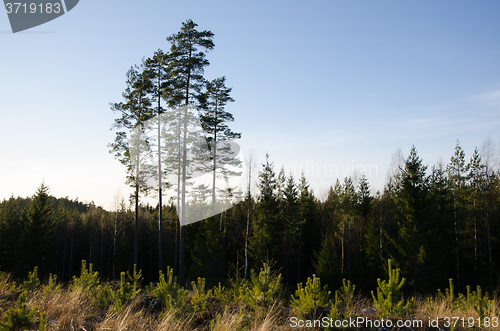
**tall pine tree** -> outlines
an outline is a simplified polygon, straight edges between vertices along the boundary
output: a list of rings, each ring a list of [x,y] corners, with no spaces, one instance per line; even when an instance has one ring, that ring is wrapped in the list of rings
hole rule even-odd
[[[204,69],[209,63],[206,57],[206,52],[214,48],[214,44],[212,40],[214,34],[209,31],[200,31],[196,30],[197,24],[190,20],[182,23],[181,31],[166,38],[171,43],[171,47],[170,51],[172,56],[169,69],[173,84],[168,92],[171,97],[171,106],[182,105],[187,113],[190,104],[195,103],[196,99],[205,80],[203,77]],[[179,280],[180,285],[184,285],[185,242],[185,219],[186,189],[187,171],[186,167],[187,157],[187,123],[185,123],[182,135],[182,168],[181,175],[180,220],[181,224],[180,243]]]
[[[133,67],[127,72],[127,86],[123,95],[125,102],[111,104],[111,109],[121,115],[119,118],[115,119],[114,127],[125,131],[117,131],[115,141],[108,146],[111,147],[110,153],[113,153],[118,160],[127,167],[127,183],[134,188],[135,215],[134,226],[134,264],[138,264],[138,229],[139,207],[139,196],[141,191],[148,190],[144,184],[146,173],[151,170],[141,167],[143,156],[148,147],[144,145],[146,140],[144,137],[144,125],[153,115],[150,96],[152,85],[150,78],[142,65]]]
[[[218,171],[225,178],[231,175],[238,175],[239,173],[230,170],[225,166],[240,167],[242,162],[236,158],[230,144],[228,142],[241,137],[241,134],[233,132],[226,123],[234,121],[233,115],[225,110],[224,108],[228,102],[235,102],[230,96],[231,88],[225,87],[225,77],[221,77],[206,83],[206,91],[200,96],[201,122],[204,131],[208,136],[209,150],[210,148],[212,163],[211,167],[212,175],[212,203],[216,202],[216,180]]]

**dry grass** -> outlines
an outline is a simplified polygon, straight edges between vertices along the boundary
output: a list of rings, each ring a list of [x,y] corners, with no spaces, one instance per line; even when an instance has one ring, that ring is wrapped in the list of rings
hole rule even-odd
[[[10,284],[10,275],[6,273],[2,272],[0,272],[0,306],[1,308],[2,300],[4,300],[10,296],[10,290],[9,292]]]
[[[94,304],[94,300],[81,289],[60,289],[49,292],[39,290],[29,293],[27,302],[29,307],[39,306],[39,312],[46,311],[49,319],[48,330],[81,330],[85,331],[96,330],[102,330],[133,331],[137,330],[154,331],[266,331],[311,330],[306,328],[293,328],[290,324],[291,317],[297,317],[291,308],[285,302],[278,302],[267,309],[251,310],[240,302],[225,307],[219,306],[211,312],[205,311],[201,313],[190,311],[173,310],[169,311],[151,312],[144,304],[146,296],[141,294],[129,304],[117,311],[100,309]],[[478,319],[478,315],[474,308],[468,308],[452,307],[446,299],[439,297],[432,298],[416,298],[415,303],[415,311],[404,319],[423,320],[425,327],[420,330],[429,330],[428,325],[429,320],[459,317]],[[4,310],[15,305],[15,301],[19,293],[12,285],[7,274],[0,274],[0,308]],[[364,297],[357,296],[355,300],[346,310],[347,314],[353,317],[359,316],[362,308],[370,307],[370,300]],[[498,317],[500,311],[497,303],[493,308],[492,317]],[[376,315],[372,315],[371,319],[377,319]],[[455,331],[465,328],[456,327]]]
[[[180,331],[191,330],[189,326],[190,326],[191,322],[193,316],[191,315],[180,319],[176,317],[176,312],[172,310],[166,312],[159,318],[156,326],[155,331]]]
[[[41,312],[46,310],[49,322],[49,329],[54,330],[90,330],[94,324],[102,319],[103,312],[92,305],[87,293],[85,293],[79,288],[74,290],[61,290],[53,292],[45,292],[38,291],[28,296],[29,307],[38,306]]]
[[[119,331],[132,330],[154,330],[155,321],[144,312],[144,310],[135,311],[134,306],[129,306],[117,313],[113,313],[107,314],[103,322],[98,324],[97,330],[115,330]]]
[[[210,330],[219,331],[235,331],[242,330],[244,326],[245,322],[245,316],[240,313],[232,313],[227,310],[221,314],[217,315],[215,319],[212,322],[210,326]]]
[[[466,307],[452,307],[450,303],[447,299],[440,297],[428,297],[426,298],[417,298],[415,301],[415,312],[408,318],[424,321],[424,326],[428,326],[429,320],[433,321],[438,320],[440,325],[443,326],[448,321],[452,322],[457,320],[455,330],[473,329],[466,324],[469,318],[474,320],[477,327],[477,322],[480,317],[474,307],[464,308]],[[498,299],[494,299],[496,303],[493,307],[490,317],[494,317],[499,318],[499,326],[500,324]],[[483,327],[475,329],[489,329]],[[461,324],[464,323],[465,327]],[[464,321],[461,320],[463,317]]]

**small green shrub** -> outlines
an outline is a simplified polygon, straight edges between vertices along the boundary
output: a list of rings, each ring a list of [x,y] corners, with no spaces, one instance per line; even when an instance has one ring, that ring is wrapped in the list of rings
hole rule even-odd
[[[445,289],[445,295],[438,289],[438,294],[441,298],[445,299],[449,306],[453,311],[458,311],[467,312],[473,308],[476,312],[480,318],[490,317],[493,311],[495,304],[495,300],[489,300],[489,296],[487,292],[483,295],[481,287],[479,285],[476,287],[476,291],[471,291],[471,286],[466,286],[466,294],[459,293],[456,298],[454,294],[453,279],[449,279],[449,288]]]
[[[247,303],[252,310],[261,307],[265,309],[269,307],[277,301],[283,298],[284,293],[283,286],[281,282],[282,278],[281,274],[271,270],[271,266],[267,263],[263,263],[263,266],[258,274],[253,269],[251,272],[250,283],[244,284],[241,291],[242,295],[241,299]]]
[[[86,292],[89,292],[97,287],[99,283],[99,272],[93,272],[93,265],[89,263],[89,268],[87,269],[85,260],[82,260],[81,265],[81,273],[80,277],[73,276],[73,286],[76,288],[80,288]]]
[[[405,303],[401,289],[405,283],[406,279],[404,277],[400,280],[400,269],[398,268],[394,270],[392,268],[391,260],[388,260],[389,272],[389,281],[378,279],[377,297],[373,291],[371,292],[373,299],[375,308],[379,311],[379,315],[385,317],[394,315],[399,316],[405,316],[410,312],[414,305],[412,299]]]
[[[114,304],[115,300],[115,293],[112,288],[112,286],[108,283],[103,286],[99,285],[96,290],[94,303],[101,309],[107,310],[105,309],[107,309]]]
[[[225,290],[224,294],[222,298],[225,304],[228,305],[234,302],[238,302],[242,299],[244,294],[244,290],[248,284],[248,280],[242,277],[241,269],[231,263],[231,274],[229,279],[230,285],[228,288],[224,288]]]
[[[22,292],[18,298],[17,302],[15,307],[10,308],[5,312],[6,318],[5,322],[0,320],[0,330],[3,331],[20,331],[26,328],[30,328],[34,326],[35,322],[35,318],[34,317],[38,310],[38,308],[36,305],[33,309],[29,310],[27,306],[26,301],[27,292]]]
[[[468,311],[472,308],[475,310],[479,317],[483,318],[491,316],[492,312],[495,302],[494,300],[489,300],[489,296],[487,292],[483,295],[481,287],[479,285],[476,287],[476,291],[471,291],[471,286],[466,286],[466,296],[460,293],[456,301],[456,308],[459,310]]]
[[[48,322],[47,318],[47,314],[44,310],[44,312],[42,312],[40,316],[39,329],[38,331],[48,331],[47,326]]]
[[[240,296],[240,289],[228,289],[220,284],[219,282],[219,284],[213,288],[212,292],[214,297],[220,300],[223,305],[226,306],[231,304],[234,302],[239,300]]]
[[[305,288],[300,282],[297,286],[297,289],[295,293],[295,297],[292,295],[291,306],[297,315],[302,315],[313,312],[313,316],[316,316],[317,308],[324,308],[330,306],[331,302],[330,300],[331,292],[327,290],[327,285],[321,286],[320,278],[313,274],[313,278],[308,277]]]
[[[187,291],[179,286],[177,283],[177,278],[173,276],[173,269],[167,266],[167,280],[165,280],[165,276],[160,270],[159,275],[159,282],[156,288],[152,292],[153,295],[164,303],[168,311],[169,310],[175,308],[184,308],[186,305]]]
[[[115,293],[116,297],[115,304],[115,309],[118,310],[123,306],[131,302],[142,290],[137,288],[142,277],[141,270],[137,273],[136,270],[136,265],[134,265],[133,272],[131,276],[129,272],[121,272],[120,285],[120,289]],[[127,276],[129,281],[128,282],[126,276]]]
[[[444,295],[440,289],[438,289],[438,296],[445,300],[449,305],[450,308],[453,307],[453,306],[455,299],[454,291],[453,278],[450,278],[449,281],[449,288],[447,288],[445,289],[445,293]]]
[[[48,283],[48,284],[42,287],[42,291],[45,293],[55,292],[59,290],[61,286],[60,284],[57,284],[57,275],[55,275],[49,274]]]
[[[354,316],[355,294],[355,290],[356,286],[352,284],[350,280],[343,279],[342,287],[335,291],[335,297],[332,309],[332,313],[338,318],[348,318]]]
[[[193,281],[191,284],[194,292],[194,296],[191,300],[191,304],[194,310],[197,311],[203,310],[207,309],[208,305],[208,299],[212,292],[212,290],[208,290],[208,292],[205,288],[205,279],[200,277],[198,277],[197,284]]]
[[[38,277],[38,268],[39,267],[35,266],[33,272],[28,272],[28,280],[24,281],[22,287],[22,289],[29,291],[34,291],[39,288],[40,285],[40,281]]]

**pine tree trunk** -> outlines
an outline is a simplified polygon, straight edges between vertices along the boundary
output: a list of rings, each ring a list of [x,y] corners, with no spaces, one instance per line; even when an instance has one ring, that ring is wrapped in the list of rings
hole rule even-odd
[[[188,97],[186,97],[186,107],[184,111],[184,117],[183,140],[183,150],[182,173],[182,181],[181,204],[181,227],[180,250],[179,277],[179,284],[184,287],[184,275],[185,253],[185,236],[186,214],[185,214],[186,196],[187,163],[187,118],[188,104],[187,106]]]
[[[112,278],[114,278],[115,274],[115,269],[116,251],[116,247],[117,229],[117,221],[118,215],[116,210],[114,225],[114,229],[113,244],[113,253],[112,272]]]
[[[163,211],[162,198],[162,170],[161,165],[162,161],[161,156],[161,97],[160,89],[161,91],[161,74],[162,62],[158,64],[158,71],[157,75],[158,79],[158,100],[157,98],[158,106],[157,116],[158,118],[158,175],[159,189],[158,187],[159,195],[159,235],[158,239],[159,255],[159,270],[163,272],[163,218],[162,209]]]
[[[174,250],[174,268],[173,272],[176,277],[178,276],[179,262],[179,252],[180,238],[179,219],[179,215],[175,221],[175,232],[174,245],[175,243]]]
[[[382,212],[380,216],[379,233],[379,245],[380,263],[380,277],[382,280],[383,276],[383,237],[382,218]]]
[[[91,231],[91,238],[90,242],[89,257],[89,263],[92,263],[92,258],[93,244],[94,234],[92,229]]]
[[[64,280],[65,270],[65,264],[66,248],[66,242],[67,236],[64,236],[63,253],[62,270],[61,280]]]
[[[245,238],[245,262],[244,277],[245,279],[247,275],[248,265],[248,239],[249,233],[250,213],[250,199],[249,197],[247,204],[247,220]]]
[[[70,253],[70,258],[69,275],[71,280],[72,272],[73,253],[74,237],[74,233],[71,238]]]
[[[135,207],[134,228],[134,264],[138,266],[138,222],[139,202],[139,186],[140,185],[136,184],[135,199]]]
[[[245,243],[245,261],[244,278],[246,278],[248,271],[248,245],[249,233],[250,215],[251,201],[252,197],[251,194],[252,172],[252,161],[251,156],[248,163],[248,182],[247,203],[247,222],[246,226]]]
[[[160,114],[158,114],[158,164],[159,190],[158,188],[159,194],[159,235],[158,239],[159,255],[159,270],[163,272],[163,227],[162,223],[163,219],[162,209],[162,185],[161,152],[161,125]],[[158,109],[160,109],[160,96],[158,96]]]
[[[476,201],[474,198],[473,205],[473,209],[474,229],[474,264],[476,272],[477,272],[478,264],[478,260],[477,262],[478,257],[477,246],[478,246],[477,235],[477,228],[476,209]]]
[[[183,121],[184,121],[183,134],[183,147],[182,176],[181,210],[181,227],[180,250],[179,273],[179,284],[184,287],[184,274],[185,252],[185,228],[186,223],[185,214],[186,195],[185,193],[186,187],[187,171],[186,167],[187,157],[187,113],[189,105],[189,101],[191,73],[192,49],[192,44],[189,50],[188,65],[186,85],[185,102],[184,116]]]
[[[454,202],[453,206],[454,210],[454,227],[455,231],[456,249],[456,273],[457,285],[460,290],[460,271],[459,252],[459,248],[458,227],[457,215],[456,204],[456,192],[454,192]]]
[[[488,276],[489,285],[493,284],[492,283],[492,275],[493,265],[492,261],[491,242],[490,231],[489,210],[489,204],[487,199],[486,206],[486,217],[487,233],[487,237],[488,257],[488,262],[489,262],[488,266],[489,266],[488,270],[489,278]]]
[[[101,243],[100,262],[100,269],[102,273],[103,271],[103,254],[104,248],[103,250],[104,244],[104,235],[103,224],[101,227]]]
[[[212,204],[215,204],[216,198],[216,158],[217,138],[217,100],[214,115],[214,120],[215,125],[214,130],[214,135],[212,145],[213,143],[213,176],[212,197]]]
[[[344,277],[345,251],[345,223],[346,222],[342,221],[341,240],[341,277]]]
[[[180,199],[181,191],[181,169],[182,157],[181,148],[182,144],[181,139],[181,121],[180,112],[177,112],[178,118],[178,153],[177,176],[177,209],[176,211],[177,217],[175,233],[175,237],[174,260],[174,275],[177,276],[179,275],[179,259],[180,237],[180,222],[181,218],[180,209],[181,203]]]
[[[300,263],[301,251],[301,247],[302,241],[301,243],[302,233],[302,227],[301,225],[299,232],[300,230],[299,237],[299,246],[298,253],[297,276],[297,283],[300,283]]]

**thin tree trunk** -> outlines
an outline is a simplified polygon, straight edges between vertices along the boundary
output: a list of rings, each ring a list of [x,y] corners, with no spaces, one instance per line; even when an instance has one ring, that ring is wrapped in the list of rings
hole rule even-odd
[[[489,266],[488,270],[489,278],[488,276],[489,285],[491,285],[492,281],[492,275],[493,265],[492,261],[491,242],[490,231],[489,212],[489,206],[487,201],[486,208],[486,214],[487,234],[487,238],[488,254],[488,258]]]
[[[106,275],[107,273],[107,278],[111,280],[109,272],[110,270],[111,254],[112,250],[110,246],[110,250],[109,248],[108,253],[107,268]]]
[[[89,264],[92,263],[92,255],[93,247],[93,243],[94,235],[93,230],[92,228],[91,233],[90,247],[89,254]]]
[[[383,237],[382,216],[382,211],[380,215],[379,234],[379,245],[380,263],[380,277],[382,280],[383,276]]]
[[[113,246],[113,253],[112,272],[112,278],[114,278],[115,274],[115,269],[116,251],[116,246],[117,228],[117,221],[118,215],[116,210],[115,215],[114,227]]]
[[[137,145],[136,170],[136,176],[135,199],[135,208],[134,231],[134,265],[138,265],[138,226],[139,200],[139,178],[140,168],[139,170],[140,164],[139,165],[140,159],[140,154],[139,149],[140,151],[139,140],[139,126],[137,126],[137,141],[138,147]]]
[[[191,74],[191,69],[192,47],[190,47],[189,51],[187,76],[186,85],[185,104],[183,124],[184,124],[183,131],[183,155],[182,174],[181,217],[181,225],[180,252],[179,275],[179,284],[184,287],[184,274],[185,252],[185,221],[186,223],[185,214],[185,202],[186,197],[185,192],[186,187],[187,171],[186,167],[187,157],[187,114],[189,103],[189,94]]]
[[[345,251],[345,223],[346,222],[342,221],[341,240],[341,277],[344,277]]]
[[[101,249],[100,256],[101,254],[100,258],[101,262],[100,260],[100,269],[102,273],[104,269],[103,268],[103,238],[104,240],[103,226],[101,226]],[[103,220],[100,221],[103,222]]]
[[[180,250],[179,277],[179,284],[184,287],[184,275],[185,253],[185,234],[186,216],[185,212],[186,196],[186,189],[187,167],[186,163],[187,161],[187,118],[188,104],[187,106],[188,97],[186,97],[186,107],[184,111],[184,117],[183,140],[183,150],[182,173],[182,181],[181,204],[181,227]]]
[[[247,207],[247,222],[246,226],[245,243],[245,262],[244,277],[245,279],[247,275],[248,265],[248,239],[249,233],[250,213],[250,197],[248,198]]]
[[[454,210],[454,226],[455,230],[456,250],[456,271],[457,285],[460,290],[460,271],[459,252],[459,248],[458,227],[457,215],[456,206],[456,192],[454,192],[454,202],[453,206]]]
[[[216,198],[216,158],[217,130],[217,100],[216,103],[214,115],[215,125],[214,129],[213,148],[213,178],[212,197],[212,204],[215,204]]]
[[[72,271],[73,253],[74,237],[74,233],[71,238],[70,253],[70,260],[69,277],[70,280],[72,275]]]
[[[163,219],[162,209],[162,170],[161,165],[162,161],[161,156],[161,96],[160,92],[161,80],[161,67],[163,63],[161,61],[158,65],[158,101],[158,109],[157,113],[158,121],[158,165],[159,199],[159,235],[158,239],[159,255],[159,270],[163,272],[163,227],[162,223]]]
[[[66,236],[64,236],[63,253],[62,270],[61,280],[64,280],[65,270],[65,264],[66,248]]]
[[[477,246],[478,246],[477,239],[477,227],[476,208],[476,201],[474,198],[473,205],[473,210],[474,228],[474,262],[476,271],[477,273],[478,264],[478,260],[477,262],[478,257]]]
[[[302,241],[301,243],[302,231],[302,226],[300,227],[299,242],[298,256],[297,273],[297,283],[300,283],[300,263],[301,251],[301,247]]]
[[[161,136],[161,125],[160,114],[158,114],[158,163],[159,185],[159,231],[158,243],[159,251],[159,270],[163,272],[163,227],[162,223],[163,219],[162,209],[162,180],[161,157],[161,140],[160,142]],[[160,96],[158,96],[158,109],[160,109]]]
[[[175,237],[174,241],[175,245],[174,250],[174,271],[173,271],[175,276],[178,276],[179,262],[179,254],[180,236],[179,221],[179,217],[178,215],[175,221]]]
[[[181,204],[180,206],[181,182],[181,172],[182,166],[181,168],[182,159],[181,148],[182,144],[181,139],[181,118],[179,110],[177,113],[178,117],[178,153],[177,176],[177,207],[176,212],[177,216],[175,234],[174,262],[174,275],[179,276],[179,258],[180,236],[180,216],[181,218],[180,210]]]
[[[140,185],[136,184],[135,201],[135,210],[134,231],[134,256],[133,261],[134,259],[134,265],[138,265],[138,221],[139,201],[139,186]]]

